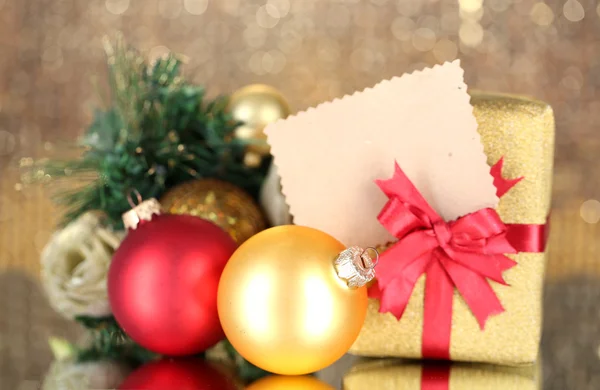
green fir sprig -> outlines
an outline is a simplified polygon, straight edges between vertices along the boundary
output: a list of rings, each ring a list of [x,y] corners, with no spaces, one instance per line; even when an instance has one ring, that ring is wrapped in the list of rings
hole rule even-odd
[[[233,346],[228,340],[224,340],[223,345],[229,359],[233,362],[236,367],[237,372],[240,378],[246,383],[250,383],[259,379],[266,376],[270,375],[270,373],[254,365],[245,359],[237,352]]]
[[[243,163],[243,155],[248,143],[233,136],[240,123],[233,120],[227,109],[227,98],[207,99],[204,88],[186,82],[180,73],[182,59],[176,55],[170,54],[151,63],[139,53],[119,40],[114,45],[106,39],[105,48],[107,56],[110,98],[106,108],[96,110],[94,117],[81,142],[84,149],[81,159],[45,162],[41,168],[44,177],[52,177],[54,181],[70,184],[70,188],[59,191],[56,197],[57,203],[66,207],[63,223],[67,223],[89,210],[103,210],[108,217],[108,223],[117,229],[122,227],[121,214],[130,208],[127,197],[135,188],[144,198],[158,197],[167,189],[185,181],[202,178],[217,178],[236,184],[256,197],[269,163],[267,158],[259,168],[248,168]],[[34,167],[39,174],[41,167]]]
[[[79,316],[75,319],[90,332],[91,340],[90,344],[76,350],[76,357],[77,361],[82,362],[102,360],[109,360],[125,362],[134,367],[156,359],[161,356],[145,349],[137,344],[128,337],[119,326],[113,317],[94,318],[96,317]]]
[[[98,318],[85,316],[79,316],[75,320],[90,332],[91,342],[86,346],[75,349],[77,362],[84,362],[106,360],[124,362],[133,368],[154,360],[160,359],[161,355],[152,352],[143,348],[128,337],[112,316]],[[249,383],[268,375],[269,373],[255,366],[243,358],[234,348],[228,340],[222,340],[222,344],[226,357],[226,361],[232,365],[240,379],[247,383]],[[203,352],[194,357],[203,358],[207,357]]]

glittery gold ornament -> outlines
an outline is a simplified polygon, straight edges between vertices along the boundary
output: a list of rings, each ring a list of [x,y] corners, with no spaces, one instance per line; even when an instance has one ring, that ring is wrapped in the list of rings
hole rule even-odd
[[[521,182],[500,199],[497,210],[504,223],[529,224],[544,224],[550,210],[554,139],[554,120],[551,107],[546,103],[517,96],[492,94],[472,93],[472,103],[483,145],[490,167],[504,156],[503,176],[511,178],[524,177]],[[488,321],[483,332],[479,327],[472,313],[458,292],[454,293],[450,353],[452,360],[483,362],[503,364],[524,364],[534,362],[538,355],[541,327],[542,291],[546,259],[546,253],[520,253],[509,256],[519,264],[503,274],[509,286],[494,284],[493,289],[506,311]],[[423,326],[423,309],[425,279],[423,275],[416,284],[402,318],[398,321],[391,313],[379,314],[379,301],[370,298],[364,328],[349,352],[365,356],[391,356],[413,358],[420,358]]]
[[[195,216],[211,221],[226,231],[239,245],[243,242],[266,227],[265,219],[260,209],[251,196],[233,184],[215,179],[200,179],[178,185],[167,191],[160,200],[163,211],[174,214],[187,214]]]
[[[364,259],[365,252],[355,247],[348,248],[332,237],[318,230],[302,226],[288,225],[269,229],[258,234],[245,243],[232,255],[221,277],[218,294],[218,309],[222,327],[230,343],[245,359],[264,370],[285,375],[301,375],[319,370],[331,364],[345,354],[360,331],[365,317],[367,305],[367,291],[364,285],[373,277],[370,259]]]
[[[259,84],[252,84],[244,87],[234,92],[230,97],[228,108],[234,119],[244,123],[236,129],[235,138],[252,141],[252,144],[248,146],[244,161],[247,166],[254,167],[260,165],[262,159],[270,153],[270,148],[266,140],[266,136],[263,130],[269,124],[277,120],[287,117],[290,113],[290,109],[286,100],[281,93],[274,88],[267,85]]]

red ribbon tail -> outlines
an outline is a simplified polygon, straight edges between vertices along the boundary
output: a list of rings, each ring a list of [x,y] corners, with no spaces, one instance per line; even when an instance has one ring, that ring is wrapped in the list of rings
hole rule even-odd
[[[413,263],[418,262],[423,255],[430,255],[431,251],[436,247],[437,243],[435,237],[430,236],[423,232],[419,231],[407,236],[402,240],[398,242],[381,254],[377,268],[377,277],[380,288],[385,289],[388,283],[395,279],[400,278],[406,279],[407,274],[413,274],[415,265],[420,273],[418,276],[424,272],[427,264],[418,265]],[[413,283],[417,282],[415,277]],[[409,272],[408,269],[413,270]]]
[[[505,311],[499,299],[490,285],[486,278],[472,271],[449,259],[442,259],[443,264],[453,283],[477,320],[481,329],[484,330],[485,324],[488,318],[495,314],[499,314]]]
[[[484,258],[477,254],[465,252],[461,252],[452,257],[453,261],[454,262],[472,271],[503,285],[508,285],[504,279],[503,272],[517,265],[515,261],[502,254],[489,255]]]
[[[401,275],[392,280],[382,291],[380,302],[380,313],[390,312],[399,320],[403,314],[414,289],[416,282],[425,271],[431,259],[431,255],[426,253],[410,263],[403,271]]]
[[[450,336],[451,336],[454,288],[452,281],[437,259],[432,261],[427,270],[424,301],[424,312],[422,346],[422,354],[423,358],[446,360],[450,360]]]
[[[450,364],[434,364],[428,363],[423,366],[422,374],[421,379],[421,390],[449,390],[450,376],[451,368]]]

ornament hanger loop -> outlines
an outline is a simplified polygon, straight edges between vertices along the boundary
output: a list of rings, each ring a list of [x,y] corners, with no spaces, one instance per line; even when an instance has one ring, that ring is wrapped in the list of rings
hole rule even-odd
[[[361,256],[361,260],[364,267],[370,269],[374,269],[378,263],[379,261],[379,252],[376,248],[372,247],[366,247],[362,252],[360,256]],[[373,257],[369,255],[369,252],[373,253],[374,251],[374,259]]]
[[[134,208],[138,205],[142,203],[143,199],[140,193],[137,189],[133,188],[135,189],[130,190],[127,196],[128,203],[129,203],[132,208]],[[134,201],[132,197],[132,193],[133,194],[135,195],[137,200],[137,205]]]
[[[379,253],[375,248],[371,247],[364,249],[357,246],[352,246],[341,252],[334,261],[334,265],[336,269],[338,276],[345,281],[350,288],[357,288],[365,285],[375,278],[375,272],[374,268],[378,261],[379,257]],[[369,254],[372,251],[376,253],[374,261]]]

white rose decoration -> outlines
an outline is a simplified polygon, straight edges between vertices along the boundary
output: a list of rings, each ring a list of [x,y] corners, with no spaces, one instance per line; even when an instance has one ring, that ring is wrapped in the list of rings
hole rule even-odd
[[[80,315],[99,317],[111,315],[107,294],[107,274],[113,253],[118,247],[124,236],[123,232],[114,233],[102,225],[100,215],[90,212],[83,215],[53,235],[41,254],[41,279],[52,307],[58,312],[70,319]]]

